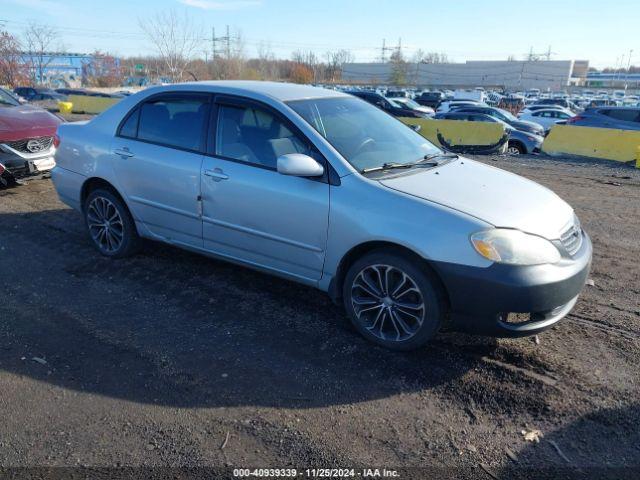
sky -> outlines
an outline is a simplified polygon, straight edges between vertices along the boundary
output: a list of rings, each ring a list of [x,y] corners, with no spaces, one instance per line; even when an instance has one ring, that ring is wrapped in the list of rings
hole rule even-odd
[[[123,56],[154,53],[138,24],[160,11],[172,11],[179,15],[189,15],[202,31],[202,56],[211,49],[211,29],[216,28],[216,36],[222,36],[227,24],[233,32],[240,32],[244,40],[245,52],[250,56],[256,53],[259,45],[268,46],[277,57],[289,58],[294,50],[312,50],[321,56],[328,50],[349,49],[358,61],[375,61],[380,57],[383,38],[388,46],[396,46],[401,38],[404,53],[409,59],[417,49],[446,53],[451,61],[480,60],[506,60],[510,55],[522,60],[532,47],[534,53],[552,52],[552,59],[585,59],[598,68],[615,65],[626,67],[630,56],[632,64],[640,65],[640,0],[616,0],[609,2],[598,0],[439,0],[104,0],[0,0],[0,26],[18,37],[29,21],[45,23],[58,29],[62,45],[70,52],[88,53],[97,50]]]

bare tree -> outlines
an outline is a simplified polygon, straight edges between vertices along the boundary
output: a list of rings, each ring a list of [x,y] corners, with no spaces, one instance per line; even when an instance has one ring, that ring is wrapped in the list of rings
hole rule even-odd
[[[436,64],[447,63],[449,62],[447,54],[442,52],[425,52],[420,49],[415,52],[412,58],[412,62],[419,63]]]
[[[408,66],[401,49],[395,49],[390,57],[391,68],[391,72],[389,80],[393,85],[400,86],[406,84],[408,71]]]
[[[258,57],[257,68],[259,75],[262,79],[275,79],[277,76],[276,63],[276,59],[270,45],[261,42],[257,48],[257,53]]]
[[[354,58],[353,54],[350,51],[343,49],[333,52],[330,51],[326,53],[327,65],[327,81],[336,82],[340,77],[343,64],[353,62]]]
[[[31,78],[34,83],[43,83],[44,77],[44,71],[55,58],[51,54],[53,50],[63,51],[64,49],[59,43],[59,32],[54,28],[47,25],[30,22],[25,29],[23,33],[23,45],[29,55],[25,57],[28,65]]]
[[[313,51],[309,50],[305,51],[300,50],[293,52],[292,57],[293,62],[297,64],[302,65],[306,67],[312,71],[312,82],[316,82],[321,77],[324,67],[324,66],[320,61],[317,55]]]
[[[28,81],[28,70],[22,61],[21,46],[17,39],[12,35],[5,31],[0,31],[0,85],[7,85],[13,87],[17,86]]]
[[[139,25],[155,48],[165,68],[167,75],[175,82],[181,81],[203,39],[202,28],[198,26],[186,12],[181,17],[175,10],[165,12],[158,12],[154,16],[138,20]]]

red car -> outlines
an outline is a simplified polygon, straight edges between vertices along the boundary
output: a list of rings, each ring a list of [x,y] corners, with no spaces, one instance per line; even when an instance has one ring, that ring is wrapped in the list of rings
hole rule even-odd
[[[60,118],[40,108],[29,105],[22,105],[18,99],[4,89],[0,89],[0,186],[7,183],[7,179],[12,175],[16,177],[39,174],[52,169],[55,165],[54,156],[56,146],[54,141],[57,128],[62,121]]]

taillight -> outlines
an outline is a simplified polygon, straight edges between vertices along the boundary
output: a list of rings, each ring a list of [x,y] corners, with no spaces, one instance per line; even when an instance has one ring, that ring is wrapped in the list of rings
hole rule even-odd
[[[4,164],[3,166],[0,162],[0,174],[1,176],[3,172],[4,174],[5,169]]]
[[[566,121],[567,124],[575,123],[575,122],[583,119],[585,118],[579,115],[576,115],[576,116],[568,118]]]
[[[53,143],[54,147],[58,148],[60,144],[60,138],[57,133],[56,133],[53,138]]]

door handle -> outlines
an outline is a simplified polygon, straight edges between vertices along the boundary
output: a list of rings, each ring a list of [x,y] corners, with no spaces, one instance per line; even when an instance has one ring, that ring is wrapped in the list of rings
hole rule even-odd
[[[229,178],[220,168],[216,168],[212,170],[204,170],[204,175],[210,177],[215,181],[226,180]]]
[[[134,156],[134,153],[130,152],[128,148],[124,147],[125,148],[114,150],[114,154],[118,155],[123,158],[129,158]]]

